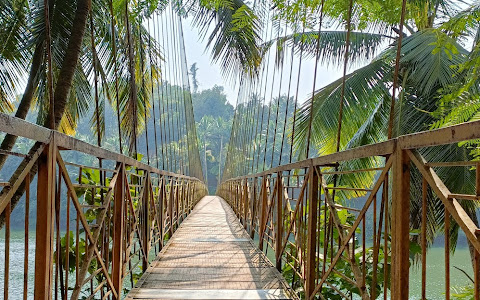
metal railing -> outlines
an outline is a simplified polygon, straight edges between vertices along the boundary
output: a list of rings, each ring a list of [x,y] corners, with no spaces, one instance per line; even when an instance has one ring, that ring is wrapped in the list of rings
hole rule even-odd
[[[3,291],[4,300],[12,296],[12,284],[15,292],[14,298],[57,299],[119,299],[131,288],[182,221],[206,193],[204,183],[195,178],[163,171],[149,166],[129,157],[97,147],[57,132],[0,113],[0,132],[23,137],[25,143],[33,146],[28,154],[9,152],[1,154],[20,159],[24,167],[14,180],[2,183],[0,194],[0,213],[4,218],[5,238],[4,242]],[[23,231],[23,238],[15,240],[23,244],[23,263],[18,262],[18,252],[12,257],[11,247],[12,221],[15,221],[14,232]],[[13,283],[10,279],[10,272],[23,275],[23,281],[19,281],[18,276]],[[15,213],[24,219],[11,220]],[[30,245],[36,244],[31,254]],[[31,231],[36,221],[33,237]],[[23,283],[23,287],[18,287],[18,283]]]
[[[480,122],[471,122],[447,128],[403,136],[387,141],[277,167],[261,173],[231,179],[222,183],[218,194],[227,200],[253,239],[258,239],[258,247],[266,252],[273,251],[272,258],[299,296],[309,299],[378,299],[410,299],[409,274],[411,265],[418,265],[421,272],[420,295],[412,295],[416,298],[427,299],[429,292],[426,287],[427,253],[429,244],[433,242],[427,233],[428,230],[436,230],[437,236],[446,232],[444,242],[444,293],[446,299],[450,299],[452,287],[450,283],[451,257],[449,236],[454,232],[453,227],[458,226],[465,235],[472,254],[474,299],[479,299],[479,261],[480,241],[477,236],[480,231],[475,223],[476,209],[466,212],[464,203],[480,200],[480,161],[427,161],[425,157],[431,157],[431,151],[459,151],[458,143],[480,138]],[[473,178],[477,185],[472,188],[466,184],[453,189],[445,179],[451,170],[459,168]],[[428,227],[427,213],[439,214],[443,224],[435,224],[435,229]],[[410,248],[415,243],[421,250],[416,252]],[[430,274],[434,279],[440,274]]]

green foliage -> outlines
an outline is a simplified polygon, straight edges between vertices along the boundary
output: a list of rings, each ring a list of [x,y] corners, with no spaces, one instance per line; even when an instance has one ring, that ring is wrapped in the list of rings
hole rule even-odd
[[[303,52],[304,58],[315,58],[318,46],[320,51],[318,55],[323,64],[327,66],[331,64],[338,67],[343,65],[346,46],[346,32],[334,30],[322,30],[319,37],[319,31],[297,32],[271,40],[264,44],[264,51],[276,44],[277,48],[277,57],[284,57],[286,49],[295,45],[303,47]],[[349,59],[352,65],[363,63],[366,60],[373,58],[379,48],[389,37],[381,34],[362,32],[351,32],[350,37]]]
[[[389,288],[390,280],[389,275],[386,281],[387,286],[384,286],[384,272],[390,275],[391,262],[391,257],[387,257],[387,265],[384,264],[384,243],[382,242],[378,251],[378,262],[376,270],[376,285],[372,286],[374,274],[374,248],[366,246],[364,253],[360,238],[362,234],[360,228],[356,228],[354,241],[356,246],[354,259],[357,266],[365,266],[366,273],[365,274],[367,291],[371,291],[375,288],[375,294],[379,295],[385,288]],[[345,249],[344,255],[340,258],[335,266],[335,272],[330,273],[328,277],[328,283],[334,286],[343,293],[347,295],[359,296],[360,292],[356,286],[339,274],[343,274],[348,278],[355,278],[353,272],[352,267],[346,256],[351,254],[347,254]],[[282,271],[284,277],[290,285],[300,297],[304,297],[303,282],[291,267],[297,266],[297,272],[301,272],[301,268],[292,260],[288,264],[284,264]],[[323,231],[318,231],[317,236],[321,250],[316,250],[321,253],[317,259],[316,264],[321,268],[326,262],[327,266],[336,254],[335,250],[333,254],[328,249],[324,257],[323,247],[325,240],[325,236]],[[341,223],[348,227],[354,224],[356,216],[346,210],[337,210]],[[339,293],[324,283],[321,293],[325,299],[343,299]],[[335,226],[333,228],[333,248],[338,249],[339,232]],[[295,246],[289,243],[285,251],[293,257],[297,257],[298,254]],[[320,214],[320,219],[319,226],[322,228],[329,219],[325,220],[324,214]],[[301,231],[297,233],[299,236],[295,241],[305,241],[306,238]],[[418,244],[412,243],[411,246],[414,249],[419,248]],[[390,236],[388,236],[388,247],[390,247]],[[365,261],[362,259],[365,255]],[[323,211],[324,207],[320,209]]]
[[[459,300],[471,300],[475,299],[475,290],[473,285],[466,285],[468,286],[458,287],[453,287],[453,292],[451,295],[452,299]]]
[[[234,110],[233,106],[228,102],[227,97],[222,86],[215,86],[211,88],[192,93],[192,102],[196,124],[197,135],[199,148],[204,174],[210,193],[215,193],[220,173],[223,166],[230,137],[230,133],[233,120]],[[190,73],[193,77],[197,70],[196,64],[192,64]]]
[[[61,247],[60,249],[62,270],[68,270],[69,273],[74,273],[76,266],[77,246],[75,242],[75,232],[70,231],[68,235],[68,244],[67,241],[67,232],[61,239]],[[79,237],[78,249],[79,261],[83,261],[85,257],[86,251],[86,246],[85,239]],[[89,270],[91,273],[95,271],[93,263],[89,268]],[[69,265],[66,267],[66,253],[68,252]],[[55,250],[54,257],[56,263],[57,261],[57,253]]]
[[[257,69],[261,62],[260,41],[262,26],[256,12],[242,0],[204,0],[196,1],[190,0],[185,2],[184,6],[186,11],[194,17],[193,25],[199,28],[201,36],[205,38],[208,33],[207,46],[212,49],[212,58],[214,62],[219,62],[224,75],[229,77],[234,78],[238,75],[244,75],[252,77],[257,73]],[[214,20],[216,24],[210,28]]]
[[[228,102],[227,97],[222,86],[215,86],[211,88],[203,90],[197,93],[192,94],[192,99],[194,110],[195,121],[198,122],[205,116],[211,116],[215,118],[221,118],[224,120],[231,120],[233,117],[234,107]]]

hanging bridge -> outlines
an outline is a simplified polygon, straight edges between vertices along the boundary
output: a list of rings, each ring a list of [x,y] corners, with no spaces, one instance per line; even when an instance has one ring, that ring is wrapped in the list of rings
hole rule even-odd
[[[305,71],[304,46],[293,38],[289,45],[276,33],[277,47],[267,48],[257,77],[241,80],[226,158],[215,196],[210,196],[204,177],[208,163],[201,160],[191,95],[181,17],[183,12],[170,3],[155,9],[137,21],[127,2],[121,8],[93,1],[93,8],[86,4],[81,60],[92,65],[76,65],[70,98],[80,104],[82,88],[92,94],[94,106],[91,122],[97,143],[90,143],[65,134],[79,116],[61,105],[62,80],[68,77],[58,65],[58,53],[54,51],[60,33],[49,27],[50,6],[41,7],[46,17],[44,63],[45,87],[31,93],[44,93],[42,100],[48,113],[38,118],[44,127],[25,121],[23,117],[0,113],[0,128],[4,141],[0,150],[0,225],[2,229],[0,272],[3,299],[369,299],[451,298],[454,290],[451,236],[456,235],[468,248],[470,257],[462,262],[471,281],[473,299],[480,299],[480,232],[476,210],[470,204],[480,200],[480,162],[452,155],[465,150],[459,146],[480,139],[480,121],[427,131],[393,135],[395,114],[401,114],[394,105],[398,89],[401,37],[394,66],[392,101],[387,110],[384,140],[368,134],[362,136],[342,131],[342,117],[348,118],[355,109],[385,110],[363,106],[350,98],[348,75],[352,1],[349,8],[346,43],[342,54],[343,76],[329,96],[338,100],[339,114],[335,120],[321,119],[322,110],[330,110],[329,106],[315,106],[312,94],[301,102]],[[318,89],[317,66],[322,49],[318,40],[313,52],[315,71],[308,74],[314,95]],[[428,249],[434,245],[443,249],[439,269],[430,269]],[[314,137],[312,131],[319,127],[319,122],[327,122],[337,135]],[[318,155],[321,139],[331,139],[333,144],[327,155]],[[274,24],[267,22],[263,40],[275,39]],[[451,176],[463,176],[464,184],[451,185]],[[106,99],[112,105],[111,120],[105,117]],[[441,159],[431,153],[454,153]],[[429,280],[436,280],[442,288],[429,286]],[[432,223],[433,216],[442,219],[442,225]],[[108,27],[98,14],[108,15]],[[107,139],[107,131],[116,138],[113,142]],[[320,12],[319,31],[323,27]],[[301,145],[295,153],[294,143]]]

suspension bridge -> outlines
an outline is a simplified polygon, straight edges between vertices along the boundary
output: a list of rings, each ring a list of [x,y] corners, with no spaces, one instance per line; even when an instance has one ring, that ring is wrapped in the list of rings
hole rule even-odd
[[[60,8],[49,1],[37,8],[45,19],[41,52],[45,88],[34,87],[31,93],[43,101],[45,112],[39,116],[40,126],[24,120],[25,116],[0,113],[0,128],[4,141],[0,150],[1,178],[0,186],[1,266],[0,281],[5,299],[370,299],[453,298],[451,235],[458,235],[468,246],[471,257],[465,261],[475,300],[480,298],[480,238],[476,209],[469,204],[480,200],[480,162],[462,156],[435,156],[431,153],[462,153],[460,146],[480,139],[480,120],[439,129],[403,134],[395,126],[402,104],[397,103],[403,35],[396,40],[396,57],[392,62],[393,77],[380,105],[368,108],[350,93],[353,75],[346,74],[356,53],[351,25],[354,0],[348,3],[345,41],[340,57],[343,75],[328,95],[339,109],[335,120],[321,118],[332,106],[314,104],[318,90],[318,64],[323,51],[320,33],[308,49],[299,37],[281,38],[290,31],[275,26],[267,12],[262,39],[275,41],[263,48],[263,60],[255,77],[242,74],[227,153],[215,196],[210,196],[203,176],[207,163],[200,156],[190,88],[182,21],[183,9],[167,2],[145,11],[126,2],[78,0],[75,20],[68,32],[68,49],[77,54],[59,56],[57,47],[63,32],[55,26]],[[84,91],[91,94],[94,106],[91,122],[96,139],[92,144],[66,134],[77,120]],[[372,116],[358,124],[363,134],[342,129],[342,121],[358,109],[372,110]],[[442,272],[431,272],[427,254],[434,241],[443,247]],[[384,139],[377,140],[367,123],[385,109]],[[228,22],[206,8],[198,18],[215,16],[217,30]],[[432,224],[432,214],[444,220],[436,241],[427,237],[439,227]],[[325,123],[335,134],[318,137],[311,133]],[[319,11],[311,12],[321,33],[324,1]],[[113,124],[107,123],[104,108],[112,104]],[[468,184],[452,185],[450,176],[462,176]],[[442,291],[430,289],[428,280],[441,281]],[[406,4],[404,0],[399,32],[403,30]],[[330,149],[319,149],[323,140],[332,140]],[[116,132],[114,143],[105,138],[108,130]],[[311,94],[304,93],[304,81],[311,83]],[[70,100],[77,104],[73,110],[66,107]],[[304,70],[309,63],[314,66],[313,73]],[[419,269],[419,277],[412,275],[412,267]],[[230,63],[236,59],[223,57]]]

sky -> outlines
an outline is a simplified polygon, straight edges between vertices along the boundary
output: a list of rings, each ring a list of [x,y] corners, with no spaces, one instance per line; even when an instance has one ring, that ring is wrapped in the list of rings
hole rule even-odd
[[[197,29],[191,27],[191,19],[182,19],[183,24],[187,63],[189,67],[194,63],[197,63],[198,72],[199,90],[207,89],[217,85],[223,86],[227,95],[227,99],[234,105],[238,91],[238,84],[237,86],[229,80],[222,77],[220,67],[212,62],[209,50],[206,50],[206,41],[201,40]]]
[[[184,36],[186,49],[187,63],[189,66],[194,63],[197,63],[198,70],[199,90],[211,88],[216,85],[220,85],[224,87],[229,102],[235,106],[239,88],[238,84],[229,79],[223,78],[219,65],[212,62],[210,50],[206,48],[206,41],[200,39],[198,30],[192,27],[191,19],[183,19]],[[308,59],[303,61],[299,89],[299,103],[303,102],[312,91],[313,85],[313,76],[315,64],[313,59]],[[317,73],[316,89],[324,86],[341,77],[343,72],[339,68],[331,66],[330,67],[319,65]],[[289,75],[284,75],[282,82],[282,93],[286,93],[289,79]],[[294,76],[292,80],[295,84],[299,72],[295,72],[298,68],[298,60],[294,60]],[[271,84],[272,76],[269,75],[270,78],[268,84],[267,95],[272,94]],[[279,76],[277,79],[274,90],[278,88],[279,84]],[[286,65],[285,74],[287,74],[289,65]],[[271,55],[271,61],[275,58]]]
[[[227,96],[229,102],[235,105],[238,93],[238,85],[222,77],[221,70],[217,64],[212,63],[209,49],[205,50],[206,42],[199,39],[198,30],[191,27],[191,19],[183,19],[183,25],[186,49],[187,62],[189,66],[196,62],[199,69],[198,74],[199,74],[200,90],[210,88],[216,85],[222,85],[225,89]],[[301,103],[305,101],[311,93],[313,88],[313,80],[315,67],[315,63],[314,59],[304,59],[300,79],[298,101]],[[315,89],[317,90],[342,77],[342,66],[327,66],[319,64],[315,84]],[[288,76],[284,76],[283,80],[281,85],[275,84],[276,88],[281,87],[283,94],[288,84]],[[455,2],[461,10],[465,8],[472,2],[468,0],[466,1],[457,1]],[[348,73],[364,65],[348,65]],[[269,88],[266,93],[268,95],[276,93],[271,93],[271,82],[268,83]],[[385,49],[386,44],[377,49],[377,53]],[[298,58],[294,63],[294,69],[298,68]],[[299,77],[295,76],[294,81]],[[294,73],[294,75],[298,75],[298,72]],[[273,56],[269,59],[273,60]]]
[[[186,52],[187,64],[189,68],[193,63],[197,63],[198,70],[199,90],[208,89],[216,85],[223,86],[229,102],[234,106],[237,99],[239,88],[238,82],[234,82],[230,79],[223,77],[219,65],[213,62],[210,53],[210,49],[206,49],[206,41],[200,38],[198,29],[192,27],[192,18],[182,19]],[[302,64],[302,68],[298,100],[301,103],[307,99],[309,94],[311,94],[313,85],[314,62],[311,58],[310,60],[305,60]],[[327,67],[319,65],[317,74],[316,89],[320,88],[341,77],[342,73],[338,67]],[[282,94],[286,94],[286,88],[288,85],[288,76],[284,75],[282,83]],[[269,74],[268,88],[265,95],[273,95],[271,85],[272,76]],[[25,81],[17,86],[18,93],[21,94],[25,87]],[[294,70],[296,70],[298,65],[298,60],[294,62]],[[296,83],[297,75],[291,80]],[[270,58],[273,62],[274,57],[272,54]],[[278,81],[276,85],[278,88]]]

